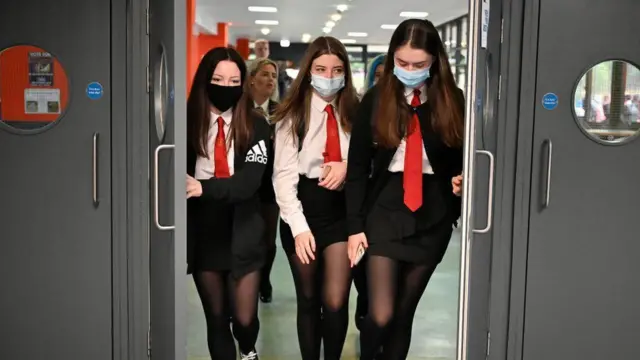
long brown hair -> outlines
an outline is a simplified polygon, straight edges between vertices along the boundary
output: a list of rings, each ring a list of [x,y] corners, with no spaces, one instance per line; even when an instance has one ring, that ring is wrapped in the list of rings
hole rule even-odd
[[[429,20],[409,19],[402,22],[393,33],[386,58],[384,72],[378,83],[379,93],[379,98],[385,101],[379,101],[376,124],[377,141],[381,146],[389,148],[397,147],[406,133],[411,115],[411,111],[405,99],[404,86],[393,74],[395,53],[398,48],[407,45],[415,49],[420,49],[434,56],[434,60],[430,68],[430,78],[426,81],[428,103],[432,109],[431,124],[433,129],[448,147],[461,147],[463,142],[464,120],[464,104],[454,80],[449,64],[448,57],[438,32]]]
[[[214,72],[219,62],[227,60],[234,62],[238,66],[241,76],[241,82],[240,86],[244,86],[246,81],[246,66],[244,60],[234,49],[226,47],[219,47],[211,50],[205,54],[200,63],[195,74],[187,103],[187,126],[188,146],[191,146],[199,157],[209,158],[208,139],[211,117],[211,104],[208,98],[206,87],[211,81]],[[237,153],[243,153],[249,146],[249,142],[253,134],[253,116],[252,118],[253,101],[249,93],[245,91],[233,110],[230,132],[227,137],[228,143],[234,142],[234,148]]]
[[[328,36],[323,36],[316,39],[309,45],[301,62],[299,73],[289,89],[287,96],[278,108],[274,116],[274,123],[287,118],[292,118],[291,132],[294,140],[299,141],[297,131],[304,126],[304,131],[308,131],[309,117],[309,111],[312,93],[311,80],[311,70],[313,61],[320,56],[331,54],[336,56],[343,62],[345,71],[345,85],[338,93],[336,99],[336,105],[340,119],[340,125],[345,132],[350,132],[353,112],[358,105],[358,96],[352,80],[352,74],[347,52],[343,44],[335,38]]]

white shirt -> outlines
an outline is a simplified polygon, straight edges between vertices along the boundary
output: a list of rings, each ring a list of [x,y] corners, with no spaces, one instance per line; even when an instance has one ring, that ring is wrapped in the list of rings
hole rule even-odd
[[[394,155],[392,159],[388,168],[389,172],[404,172],[404,163],[406,148],[406,138],[403,138]],[[424,146],[422,148],[422,170],[423,174],[434,174]],[[405,95],[407,103],[410,104],[413,98],[413,88],[405,88]],[[426,87],[423,85],[420,89],[420,100],[421,104],[426,102],[427,98],[426,93]]]
[[[300,152],[297,143],[293,138],[291,132],[292,120],[287,118],[276,124],[274,167],[273,180],[276,198],[280,211],[281,218],[290,226],[294,237],[306,231],[310,230],[303,212],[302,204],[297,196],[297,187],[300,175],[317,180],[322,174],[321,166],[324,162],[324,155],[326,144],[326,128],[327,114],[324,110],[328,103],[314,93],[312,97],[310,110],[309,129],[304,138]],[[350,134],[344,132],[343,128],[338,124],[341,150],[343,162],[348,156]],[[340,125],[340,116],[334,106],[334,112],[337,121]]]
[[[218,117],[222,116],[224,123],[223,127],[225,138],[228,140],[232,118],[233,108],[232,108],[220,115],[217,115],[212,112],[210,115],[210,120],[207,145],[207,151],[209,155],[209,159],[198,156],[196,162],[195,179],[200,180],[206,180],[214,177],[215,168],[214,163],[214,157],[215,141],[218,134]],[[234,161],[233,140],[231,140],[227,148],[227,158],[230,175],[234,175]]]
[[[268,99],[262,104],[257,104],[254,100],[254,107],[257,108],[262,108],[262,109],[267,116],[269,116],[269,99]]]

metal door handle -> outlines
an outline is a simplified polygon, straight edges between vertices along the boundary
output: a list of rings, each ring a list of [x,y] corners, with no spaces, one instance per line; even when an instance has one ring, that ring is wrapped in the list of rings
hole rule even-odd
[[[175,145],[170,145],[166,144],[164,145],[160,145],[155,149],[154,156],[154,220],[156,228],[162,231],[173,230],[175,229],[175,225],[169,226],[161,225],[159,218],[159,186],[158,181],[159,173],[158,169],[159,163],[159,153],[163,150],[171,150],[175,149]]]
[[[490,151],[484,150],[476,150],[475,153],[479,155],[484,155],[488,157],[489,161],[489,188],[488,192],[487,213],[487,222],[486,226],[482,229],[472,229],[473,233],[483,234],[487,233],[491,230],[492,226],[493,204],[494,181],[495,163],[494,155]]]
[[[93,203],[96,208],[99,204],[98,179],[98,148],[99,134],[94,132],[93,137],[92,163],[92,191]]]
[[[547,166],[546,173],[546,180],[545,195],[543,203],[543,207],[545,208],[549,206],[550,200],[551,178],[552,165],[553,145],[551,139],[547,139],[543,142],[548,146]]]

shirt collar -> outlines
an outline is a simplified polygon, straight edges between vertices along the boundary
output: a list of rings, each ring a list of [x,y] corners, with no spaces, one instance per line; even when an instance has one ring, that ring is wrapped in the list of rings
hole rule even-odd
[[[221,114],[221,115],[216,115],[215,113],[211,112],[211,124],[209,125],[213,126],[217,124],[217,120],[219,116],[220,116],[224,119],[225,125],[230,126],[232,119],[233,112],[233,108],[231,108],[226,111]]]
[[[420,92],[421,99],[424,96],[426,96],[426,87],[424,84],[417,88]],[[406,97],[413,95],[414,89],[414,88],[405,87],[405,93],[404,91]]]
[[[335,102],[336,102],[335,98],[329,103],[324,100],[318,95],[314,92],[313,91],[311,102],[312,107],[318,111],[323,112],[328,104],[331,104],[334,108],[335,109]]]
[[[263,109],[265,113],[265,114],[269,114],[269,99],[267,99],[263,104],[259,104],[254,101],[254,107],[259,107]]]

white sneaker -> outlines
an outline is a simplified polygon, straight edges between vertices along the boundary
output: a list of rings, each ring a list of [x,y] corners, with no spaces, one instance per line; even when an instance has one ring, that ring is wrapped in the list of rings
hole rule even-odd
[[[257,352],[254,350],[246,354],[242,354],[241,352],[241,360],[259,360]]]

